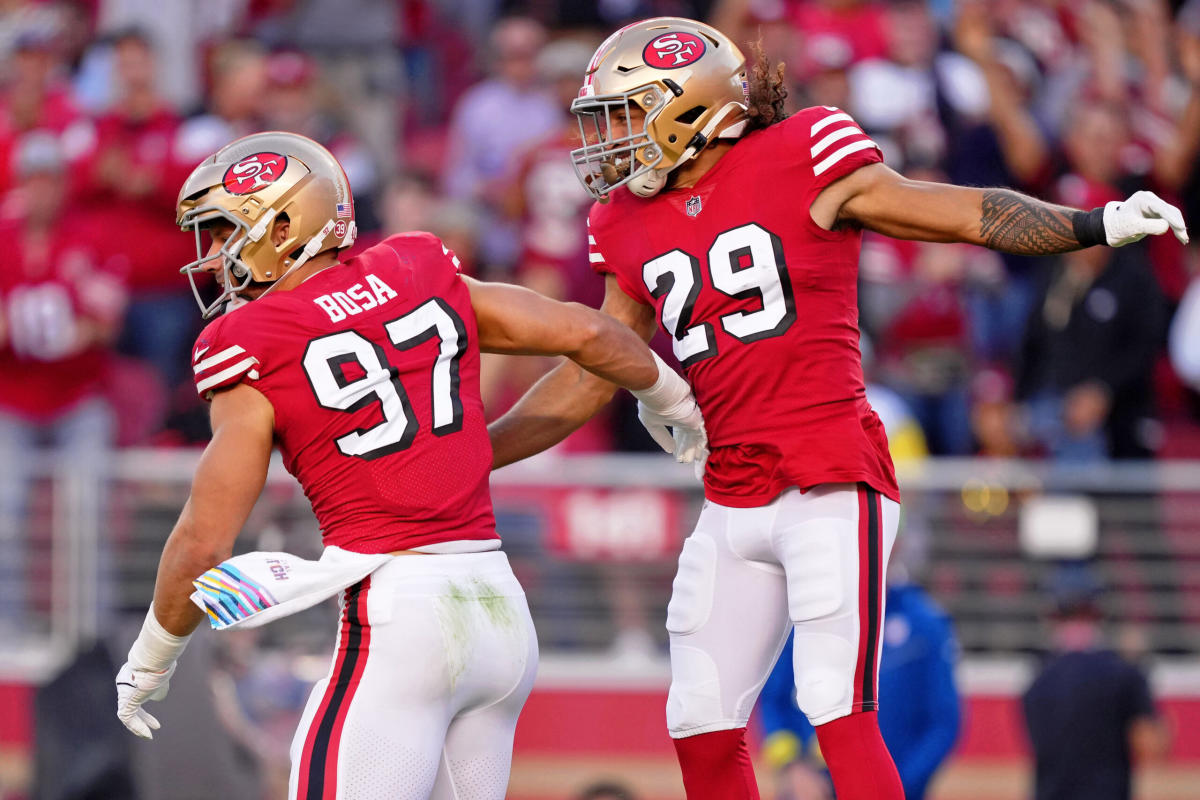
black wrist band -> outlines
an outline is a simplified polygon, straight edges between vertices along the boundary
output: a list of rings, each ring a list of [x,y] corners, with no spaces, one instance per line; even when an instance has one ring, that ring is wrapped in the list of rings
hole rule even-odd
[[[1088,211],[1076,211],[1072,218],[1074,236],[1083,248],[1101,244],[1107,244],[1107,239],[1105,231],[1103,217],[1104,207],[1098,207]]]

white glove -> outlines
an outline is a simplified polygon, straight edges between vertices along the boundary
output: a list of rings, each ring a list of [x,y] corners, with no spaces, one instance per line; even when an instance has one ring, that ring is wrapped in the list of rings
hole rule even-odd
[[[1111,201],[1104,207],[1103,220],[1107,243],[1114,248],[1138,241],[1148,235],[1164,234],[1168,229],[1172,230],[1179,241],[1185,244],[1189,241],[1185,223],[1180,210],[1149,191],[1138,191],[1124,201]]]
[[[158,621],[151,605],[138,637],[131,646],[126,662],[116,676],[117,702],[117,716],[130,731],[142,738],[153,739],[152,731],[161,728],[158,720],[141,707],[150,700],[161,700],[167,696],[170,679],[176,668],[177,660],[186,647],[191,635],[177,636],[166,631]]]
[[[638,400],[638,411],[639,419],[655,441],[668,453],[673,453],[679,463],[697,463],[700,470],[707,455],[707,437],[702,416],[690,388],[684,380],[653,353],[660,374],[654,385],[646,389],[632,392]]]
[[[654,440],[667,452],[674,454],[679,463],[695,463],[697,477],[702,478],[704,463],[708,455],[706,430],[698,407],[693,398],[690,409],[680,409],[680,413],[668,415],[652,410],[639,400],[638,405],[638,418]]]
[[[161,700],[166,697],[169,689],[169,680],[176,667],[174,663],[164,672],[157,672],[133,668],[127,661],[119,671],[116,678],[117,698],[117,714],[122,723],[137,736],[148,739],[153,739],[152,730],[158,730],[161,726],[157,719],[141,707],[149,700]]]

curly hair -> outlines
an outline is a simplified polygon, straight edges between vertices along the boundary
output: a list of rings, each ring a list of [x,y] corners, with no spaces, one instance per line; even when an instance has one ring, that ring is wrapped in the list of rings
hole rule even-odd
[[[754,61],[748,76],[749,95],[747,115],[749,119],[746,132],[766,128],[781,121],[787,117],[784,105],[788,93],[784,79],[785,65],[781,62],[772,67],[766,55],[761,38],[749,46]]]

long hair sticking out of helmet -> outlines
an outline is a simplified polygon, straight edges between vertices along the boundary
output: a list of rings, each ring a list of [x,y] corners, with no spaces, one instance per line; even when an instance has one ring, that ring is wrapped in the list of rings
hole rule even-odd
[[[747,114],[748,120],[746,132],[766,128],[787,118],[787,113],[784,106],[788,93],[785,81],[785,66],[782,61],[772,66],[765,52],[761,37],[749,47],[753,57],[753,65],[748,79],[749,91]]]

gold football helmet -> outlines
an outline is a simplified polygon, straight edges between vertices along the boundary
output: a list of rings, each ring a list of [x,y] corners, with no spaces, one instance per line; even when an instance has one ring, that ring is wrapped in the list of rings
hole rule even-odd
[[[714,137],[736,138],[744,131],[748,98],[745,56],[727,36],[707,25],[683,18],[663,17],[636,22],[613,33],[596,51],[586,71],[583,87],[570,108],[577,115],[584,144],[571,153],[578,177],[592,195],[603,202],[614,189],[625,184],[638,196],[650,197],[665,186],[668,174],[703,150]],[[645,123],[640,131],[627,127],[624,136],[613,136],[613,115],[622,112],[628,121],[631,104],[645,111]]]
[[[180,270],[189,276],[194,294],[205,318],[213,316],[227,301],[237,302],[239,293],[253,282],[274,284],[321,251],[351,246],[356,236],[353,197],[344,170],[328,150],[311,139],[289,132],[264,132],[246,136],[226,145],[195,168],[180,190],[177,203],[177,225],[196,234],[197,259]],[[220,257],[222,291],[212,303],[204,303],[194,278]],[[220,219],[232,223],[236,228],[218,251],[208,255],[201,234],[206,226]],[[289,221],[288,237],[276,246],[271,235],[274,221],[284,217]]]

